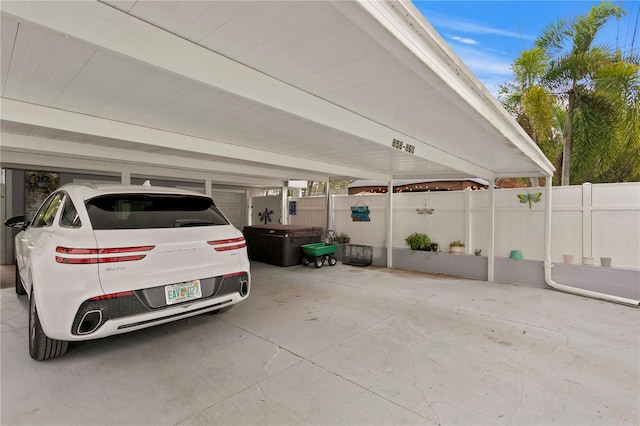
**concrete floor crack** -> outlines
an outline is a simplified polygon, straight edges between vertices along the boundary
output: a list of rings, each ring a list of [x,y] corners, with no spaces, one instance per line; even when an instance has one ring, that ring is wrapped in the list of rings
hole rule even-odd
[[[408,351],[408,354],[411,361],[412,368],[413,386],[422,396],[423,402],[427,404],[435,418],[430,420],[435,422],[437,425],[441,425],[440,417],[438,413],[434,407],[434,402],[430,400],[430,399],[426,392],[418,385],[417,376],[416,362],[412,355],[412,351],[419,345],[426,343],[427,339],[423,334],[411,327],[409,323],[405,323],[405,326],[414,333],[421,337],[421,341],[416,342],[412,343],[412,344]]]
[[[269,340],[250,331],[236,325],[236,327],[258,338],[276,346],[278,348],[272,359],[276,356],[279,351],[285,351],[301,359],[306,361],[323,370],[328,372],[341,379],[354,385],[361,389],[386,401],[403,409],[407,410],[431,423],[440,425],[439,418],[437,422],[415,411],[411,407],[407,407],[381,394],[376,392],[349,378],[318,363],[312,359],[296,353]],[[359,332],[359,334],[373,327],[381,322],[385,321],[394,316],[394,314],[390,314],[389,316],[374,323]],[[270,378],[267,377],[247,387],[247,389],[259,384]],[[225,401],[221,401],[212,405],[212,407],[221,403]],[[184,419],[181,423],[189,419]],[[231,396],[224,400],[231,398]]]

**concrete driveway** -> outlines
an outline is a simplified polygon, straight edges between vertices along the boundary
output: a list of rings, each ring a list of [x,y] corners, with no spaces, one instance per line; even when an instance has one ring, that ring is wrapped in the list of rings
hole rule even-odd
[[[1,425],[23,424],[72,425],[115,424],[119,425],[274,424],[386,425],[391,424],[640,424],[639,310],[548,290],[350,266],[280,268],[254,262],[252,294],[248,300],[219,316],[204,315],[130,334],[72,345],[67,355],[44,363],[30,360],[27,347],[27,298],[16,296],[13,289],[1,290]]]

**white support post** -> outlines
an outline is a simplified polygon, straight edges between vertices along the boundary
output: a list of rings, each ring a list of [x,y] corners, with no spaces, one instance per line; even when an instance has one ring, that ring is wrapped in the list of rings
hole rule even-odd
[[[582,257],[592,257],[592,184],[587,182],[582,185]]]
[[[131,175],[130,171],[122,171],[121,174],[121,183],[125,185],[129,185],[131,182]]]
[[[389,269],[393,267],[393,182],[389,180],[387,195],[388,193],[387,201],[386,230],[386,251],[387,249],[386,258],[387,258],[386,265]]]
[[[495,176],[492,177],[489,183],[489,225],[490,235],[489,242],[488,265],[488,282],[495,282]]]
[[[552,214],[552,182],[553,176],[546,176],[545,179],[545,225],[544,230],[545,234],[544,245],[544,262],[545,268],[551,268],[552,260],[552,236],[551,232],[552,220],[551,216]],[[550,278],[550,272],[549,274],[549,280]]]
[[[465,252],[466,254],[470,254],[472,249],[473,242],[472,238],[471,225],[470,203],[471,197],[471,189],[467,188],[464,192],[464,230]]]
[[[212,180],[210,179],[205,179],[204,184],[204,191],[205,195],[210,196],[212,196]]]
[[[281,223],[285,225],[288,224],[288,187],[289,186],[285,185],[282,187],[281,202],[282,200],[281,213]]]
[[[325,205],[326,212],[325,231],[325,236],[328,231],[329,231],[331,224],[330,218],[331,206],[330,180],[331,179],[327,178],[325,186],[325,198],[326,196]]]

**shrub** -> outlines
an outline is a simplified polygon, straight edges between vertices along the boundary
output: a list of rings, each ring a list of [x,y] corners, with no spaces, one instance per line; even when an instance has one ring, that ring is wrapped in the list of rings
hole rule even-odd
[[[412,250],[423,250],[428,248],[431,244],[431,239],[425,234],[415,232],[404,239],[406,243]]]

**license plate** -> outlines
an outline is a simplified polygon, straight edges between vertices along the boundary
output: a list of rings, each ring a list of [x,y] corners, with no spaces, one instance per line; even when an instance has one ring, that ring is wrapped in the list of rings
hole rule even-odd
[[[202,297],[200,282],[199,280],[190,281],[181,283],[173,284],[165,286],[165,292],[166,304],[170,305]]]

